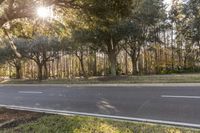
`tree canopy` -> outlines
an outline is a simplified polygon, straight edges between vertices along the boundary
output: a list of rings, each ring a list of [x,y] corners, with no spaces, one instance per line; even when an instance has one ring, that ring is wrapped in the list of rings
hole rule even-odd
[[[36,72],[38,80],[45,79],[49,77],[62,76],[60,77],[75,75],[87,77],[97,75],[110,75],[114,76],[118,74],[138,74],[161,73],[176,72],[189,70],[194,71],[199,68],[200,38],[200,15],[199,6],[200,2],[197,0],[190,0],[186,2],[174,1],[171,9],[168,13],[163,0],[95,0],[11,0],[0,0],[0,36],[2,44],[0,55],[2,65],[9,65],[16,68],[16,75],[21,78],[19,75],[26,65],[32,64],[33,68],[31,78]],[[38,15],[38,8],[43,7],[51,10],[52,15],[45,18]],[[24,76],[27,74],[21,74]]]

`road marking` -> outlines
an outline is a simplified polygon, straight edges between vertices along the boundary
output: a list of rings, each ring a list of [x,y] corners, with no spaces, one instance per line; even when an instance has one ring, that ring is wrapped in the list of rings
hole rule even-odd
[[[200,124],[187,123],[179,122],[167,121],[161,120],[157,120],[141,118],[126,117],[122,116],[107,115],[91,113],[77,112],[70,111],[58,110],[48,109],[40,108],[26,107],[22,106],[8,105],[1,105],[0,103],[0,107],[3,107],[11,109],[27,111],[37,112],[44,113],[54,114],[63,115],[68,115],[66,116],[73,115],[90,116],[104,118],[119,120],[132,121],[143,122],[159,124],[163,124],[176,126],[180,126],[196,128],[200,128]]]
[[[18,93],[25,94],[42,94],[44,92],[34,91],[18,91]]]
[[[200,99],[200,96],[177,96],[173,95],[175,96],[171,95],[161,95],[162,98],[180,98],[193,99]]]

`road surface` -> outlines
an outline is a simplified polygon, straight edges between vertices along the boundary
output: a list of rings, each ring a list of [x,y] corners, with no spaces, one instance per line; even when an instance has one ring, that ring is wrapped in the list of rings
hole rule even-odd
[[[135,118],[145,120],[155,120],[167,122],[181,123],[191,126],[200,127],[200,86],[157,86],[139,86],[87,86],[52,86],[48,85],[44,86],[33,86],[29,85],[21,86],[20,85],[14,86],[6,86],[0,85],[0,105],[4,106],[7,105],[14,105],[18,107],[25,107],[45,109],[49,109],[63,111],[69,111],[85,113],[96,114],[102,114],[102,115],[126,118]]]

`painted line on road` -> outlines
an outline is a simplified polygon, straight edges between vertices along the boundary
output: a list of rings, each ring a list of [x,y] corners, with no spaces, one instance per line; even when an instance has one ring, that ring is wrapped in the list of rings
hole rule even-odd
[[[4,107],[10,109],[20,110],[25,111],[30,111],[34,112],[47,113],[52,114],[65,115],[70,116],[68,115],[73,115],[90,116],[102,118],[105,118],[119,120],[131,121],[142,122],[153,123],[157,124],[161,124],[177,126],[189,127],[196,128],[200,128],[200,124],[185,123],[181,122],[166,121],[162,120],[157,120],[141,118],[126,117],[122,116],[107,115],[91,113],[78,112],[68,111],[60,110],[46,109],[40,108],[26,107],[22,106],[8,105],[1,105],[0,103],[0,107]]]
[[[34,91],[18,91],[18,93],[23,94],[42,94],[44,92]]]
[[[162,98],[179,98],[192,99],[200,99],[200,96],[182,96],[168,95],[161,95]]]

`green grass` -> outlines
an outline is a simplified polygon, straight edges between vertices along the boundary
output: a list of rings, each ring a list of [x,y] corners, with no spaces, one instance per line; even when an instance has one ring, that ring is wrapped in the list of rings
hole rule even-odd
[[[164,126],[151,124],[135,123],[119,121],[115,121],[106,119],[102,119],[90,117],[73,117],[65,116],[52,115],[48,116],[45,116],[34,122],[26,124],[20,125],[19,126],[12,129],[8,129],[0,130],[1,133],[200,133],[200,130],[191,129],[185,128],[181,128],[168,126]]]
[[[81,78],[73,79],[62,79],[48,80],[44,80],[40,82],[36,80],[10,80],[2,83],[5,84],[113,84],[118,83],[125,84],[144,83],[200,83],[200,74],[178,74],[180,75],[174,74],[176,75],[158,75],[140,76],[125,76],[107,77],[92,77],[88,79],[79,79]]]

